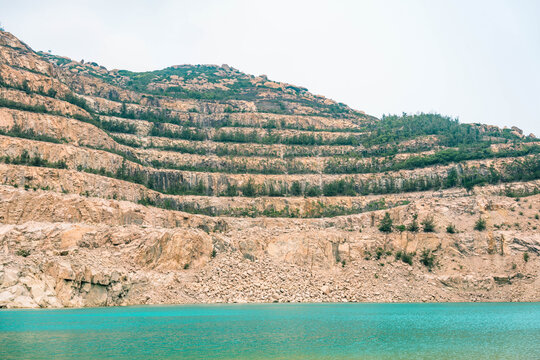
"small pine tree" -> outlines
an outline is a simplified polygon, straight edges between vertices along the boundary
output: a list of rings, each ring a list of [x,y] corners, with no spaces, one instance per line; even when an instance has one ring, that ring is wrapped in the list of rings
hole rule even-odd
[[[297,196],[301,195],[301,186],[299,182],[298,181],[294,181],[291,186],[291,194],[295,196]]]
[[[194,193],[198,195],[204,195],[206,192],[206,188],[202,180],[200,180],[197,185],[196,185],[194,189]]]
[[[458,174],[456,169],[454,168],[452,168],[448,173],[447,177],[445,181],[445,187],[449,188],[452,187],[456,186],[458,182]]]
[[[238,195],[238,191],[236,185],[232,184],[228,184],[226,191],[226,195],[232,197],[236,196]]]
[[[255,185],[253,179],[250,178],[246,184],[242,187],[242,194],[247,197],[251,197],[255,196],[256,192]]]
[[[321,195],[321,191],[319,187],[315,186],[311,186],[307,188],[305,195],[308,197],[316,197]]]
[[[388,233],[392,232],[392,228],[393,222],[388,212],[386,212],[384,217],[381,221],[378,229],[382,232]]]
[[[419,226],[417,221],[418,215],[419,214],[414,214],[413,216],[413,220],[407,227],[407,231],[413,232],[417,232],[419,230]]]

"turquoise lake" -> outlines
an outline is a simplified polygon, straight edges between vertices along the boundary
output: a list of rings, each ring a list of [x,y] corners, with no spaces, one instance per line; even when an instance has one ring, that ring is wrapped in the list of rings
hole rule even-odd
[[[296,359],[540,359],[540,303],[475,303],[471,304],[283,304],[148,306],[134,307],[44,310],[0,310],[0,359]]]

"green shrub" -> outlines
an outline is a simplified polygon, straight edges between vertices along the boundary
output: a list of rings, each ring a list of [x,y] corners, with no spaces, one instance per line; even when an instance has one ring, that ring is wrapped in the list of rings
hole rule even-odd
[[[414,263],[412,261],[413,255],[412,253],[408,253],[405,251],[404,250],[401,254],[401,257],[400,257],[403,262],[408,264],[411,265]]]
[[[67,169],[67,164],[63,160],[53,163],[46,160],[38,156],[30,157],[30,156],[25,148],[19,157],[13,158],[6,157],[4,158],[0,157],[0,161],[4,162],[8,164],[22,165],[26,165],[40,167],[45,167],[61,169]]]
[[[426,232],[434,232],[435,230],[435,224],[433,216],[429,216],[425,218],[421,223],[423,227],[423,231]]]
[[[13,137],[17,137],[41,141],[56,143],[61,143],[64,141],[46,135],[40,134],[35,133],[32,129],[28,129],[24,130],[19,126],[16,123],[12,128],[6,131],[0,129],[0,135],[4,135]]]
[[[73,93],[67,93],[64,97],[63,101],[64,100],[90,112],[91,110],[88,105],[85,99],[76,95]]]
[[[523,254],[523,258],[525,262],[528,262],[529,258],[529,254],[526,252],[524,253]]]
[[[356,193],[353,180],[351,179],[348,181],[341,179],[323,185],[323,194],[326,196],[338,196],[342,195],[347,196],[352,196],[356,195]]]
[[[135,134],[137,130],[137,128],[134,124],[130,123],[126,123],[118,121],[111,121],[103,119],[101,119],[100,124],[102,128],[108,131],[119,133],[124,133]]]
[[[18,251],[17,249],[16,255],[24,257],[26,257],[30,255],[30,250],[26,249],[19,249]]]
[[[448,224],[446,228],[446,232],[452,234],[456,233],[456,230],[454,225],[452,224]]]
[[[49,88],[46,94],[47,94],[47,96],[54,98],[56,97],[57,92],[54,88],[50,87],[52,88]]]
[[[474,229],[478,231],[484,231],[486,228],[486,222],[481,216],[475,223]]]
[[[420,258],[420,262],[424,265],[431,271],[431,270],[435,264],[435,257],[431,250],[425,249],[421,252]]]
[[[206,133],[202,130],[186,128],[182,128],[181,131],[174,131],[161,125],[160,123],[156,123],[151,129],[150,136],[165,137],[175,139],[182,139],[194,141],[202,141],[206,139]]]

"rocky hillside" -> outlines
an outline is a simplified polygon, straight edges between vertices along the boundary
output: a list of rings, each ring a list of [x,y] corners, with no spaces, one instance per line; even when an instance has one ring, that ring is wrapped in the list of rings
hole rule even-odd
[[[465,124],[438,114],[388,116],[378,119],[294,85],[271,81],[265,76],[250,76],[226,65],[182,65],[144,73],[107,69],[96,64],[34,51],[8,32],[0,32],[0,307],[105,306],[139,304],[215,302],[380,301],[540,301],[540,141],[514,127],[509,129],[479,124]]]

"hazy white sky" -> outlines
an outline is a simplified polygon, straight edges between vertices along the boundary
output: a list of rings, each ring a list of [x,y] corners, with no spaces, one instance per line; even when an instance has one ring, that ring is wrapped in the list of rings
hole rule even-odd
[[[312,92],[326,96],[376,116],[391,113],[433,111],[459,117],[461,121],[517,126],[540,137],[540,1],[534,0],[440,0],[308,1],[206,0],[56,1],[0,0],[0,21],[4,27],[36,50],[46,50],[78,60],[95,61],[110,69],[153,70],[176,64],[227,64],[253,75],[265,74],[274,80],[305,86]]]

